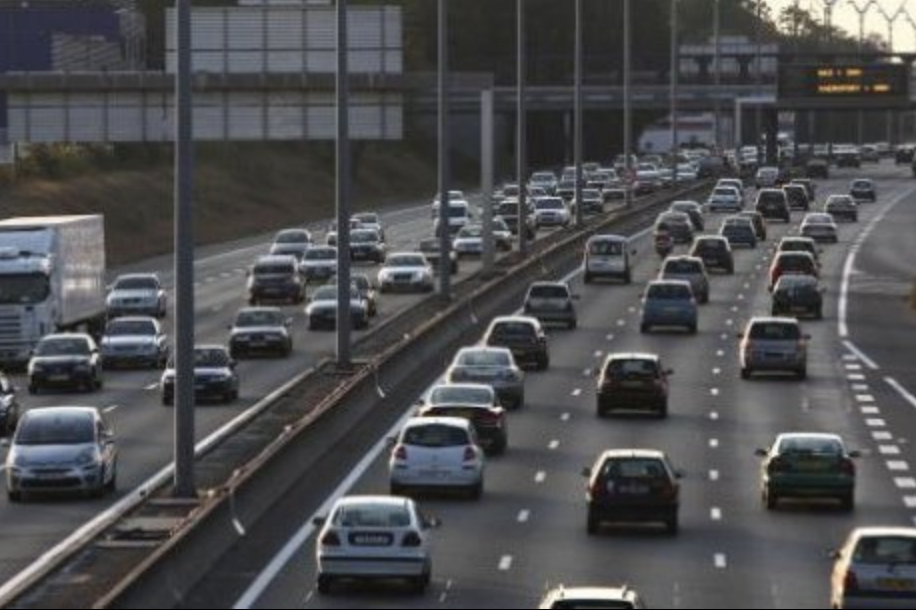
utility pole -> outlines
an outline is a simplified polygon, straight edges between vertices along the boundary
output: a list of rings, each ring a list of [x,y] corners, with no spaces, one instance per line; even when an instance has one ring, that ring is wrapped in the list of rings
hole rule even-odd
[[[720,100],[722,80],[721,63],[721,0],[715,0],[714,5],[714,83],[715,87],[714,108],[714,137],[717,154],[721,147],[721,100]]]
[[[840,0],[821,0],[824,5],[825,22],[827,41],[827,49],[833,51],[833,37],[834,33],[833,24],[833,13],[835,6]],[[834,114],[828,113],[828,130],[830,135],[828,141],[828,156],[831,160],[833,156],[834,122]]]
[[[337,31],[336,35],[337,55],[336,94],[336,157],[337,259],[337,365],[340,370],[347,370],[351,363],[351,263],[350,240],[350,164],[349,87],[348,0],[338,0],[336,8]]]
[[[583,27],[582,0],[575,0],[575,51],[574,82],[575,98],[574,102],[575,126],[574,144],[575,182],[574,198],[575,204],[576,224],[581,227],[584,223],[584,214],[582,196],[584,176],[583,171],[583,137],[584,131],[583,90]]]
[[[671,0],[670,11],[670,96],[671,134],[671,152],[673,171],[674,185],[677,186],[679,179],[678,171],[679,161],[679,82],[679,21],[678,0]]]
[[[623,28],[624,34],[624,47],[623,60],[624,64],[623,77],[624,135],[624,147],[625,195],[625,204],[628,209],[633,206],[633,189],[632,138],[633,134],[632,123],[633,116],[632,107],[632,35],[631,31],[632,21],[632,13],[631,0],[624,0]]]
[[[895,29],[897,21],[905,15],[905,6],[902,4],[895,13],[889,13],[881,6],[878,7],[879,14],[885,19],[888,27],[888,49],[889,53],[894,53],[895,49]],[[888,110],[886,115],[887,123],[887,142],[892,145],[894,142],[894,111]]]
[[[448,301],[451,297],[451,267],[450,262],[452,245],[450,231],[450,214],[451,208],[450,185],[450,154],[449,109],[448,101],[449,89],[448,22],[448,0],[438,0],[438,134],[439,142],[438,159],[439,211],[440,267],[439,271],[440,281],[439,291],[442,298]]]
[[[755,94],[758,99],[762,97],[762,47],[763,25],[763,16],[762,12],[763,4],[763,0],[756,0],[755,39]],[[755,107],[755,126],[757,137],[757,147],[759,156],[760,136],[763,124],[762,109],[759,103]]]
[[[860,62],[864,60],[862,58],[864,51],[866,22],[867,16],[870,11],[876,4],[876,0],[868,0],[861,5],[855,0],[849,0],[849,3],[858,14],[859,22],[858,51]],[[860,147],[864,144],[864,111],[860,110],[857,113],[857,142]]]
[[[518,206],[518,230],[519,252],[522,257],[526,257],[528,252],[527,233],[528,212],[527,191],[528,172],[527,165],[527,91],[526,86],[527,72],[525,0],[517,0],[517,124],[516,143],[517,179],[519,191]]]

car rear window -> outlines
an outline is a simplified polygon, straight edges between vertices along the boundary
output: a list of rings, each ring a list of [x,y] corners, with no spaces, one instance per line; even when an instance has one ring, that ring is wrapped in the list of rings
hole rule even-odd
[[[490,338],[497,340],[525,338],[531,338],[536,336],[536,331],[532,324],[523,322],[505,322],[494,325]]]
[[[699,274],[703,272],[703,267],[698,261],[678,260],[671,260],[666,263],[664,271],[666,275],[671,274],[680,275],[695,274]]]
[[[401,528],[410,526],[411,522],[410,513],[406,508],[397,506],[348,506],[339,509],[334,521],[339,527],[352,528]]]
[[[616,480],[656,480],[669,478],[666,466],[661,460],[645,458],[633,458],[631,459],[611,459],[605,465],[602,473],[604,478]]]
[[[726,243],[720,240],[699,240],[696,245],[696,251],[700,252],[721,251],[726,250]]]
[[[673,301],[684,300],[689,300],[693,297],[689,286],[683,285],[666,284],[664,285],[653,285],[648,288],[647,293],[647,299],[652,300],[669,300]]]
[[[778,258],[778,266],[784,270],[810,270],[814,265],[814,264],[809,255],[801,253],[802,254],[793,254],[783,255]]]
[[[758,323],[753,325],[750,331],[750,338],[756,340],[784,341],[793,340],[799,340],[801,336],[800,330],[798,326],[792,324],[778,323]]]
[[[785,202],[786,198],[785,194],[780,192],[765,192],[760,194],[758,201],[760,204],[767,205],[778,205]]]
[[[593,600],[579,599],[570,599],[554,602],[551,607],[554,609],[566,610],[579,609],[609,609],[613,610],[620,609],[631,609],[634,607],[632,603],[620,600],[603,600],[597,599]]]
[[[621,256],[623,253],[623,244],[619,242],[607,240],[598,240],[590,242],[589,250],[591,254],[601,256]]]
[[[426,448],[448,448],[465,446],[470,444],[470,439],[466,430],[453,426],[434,424],[427,424],[408,428],[403,434],[402,441],[404,445]]]
[[[781,441],[778,448],[778,453],[782,455],[837,456],[843,455],[844,449],[841,443],[837,439],[819,438],[792,437]]]
[[[461,355],[458,363],[460,366],[473,367],[506,367],[510,366],[510,357],[507,353],[492,351],[485,352],[483,351],[476,351],[474,352],[467,352]]]
[[[605,374],[616,379],[631,380],[637,380],[654,379],[658,377],[658,366],[656,361],[644,359],[631,359],[627,360],[615,360],[608,363]]]
[[[916,538],[889,536],[885,537],[871,537],[860,540],[854,552],[854,562],[861,564],[897,564],[911,565],[916,564]]]
[[[434,404],[493,404],[493,399],[492,389],[488,388],[457,387],[453,386],[447,386],[434,389],[430,397],[430,402]]]
[[[91,417],[84,416],[51,415],[43,416],[26,418],[20,428],[16,437],[16,444],[30,446],[55,445],[77,445],[93,443],[95,439],[95,423]]]
[[[565,299],[569,298],[569,290],[565,286],[545,285],[538,286],[534,286],[530,289],[529,298],[548,299]]]

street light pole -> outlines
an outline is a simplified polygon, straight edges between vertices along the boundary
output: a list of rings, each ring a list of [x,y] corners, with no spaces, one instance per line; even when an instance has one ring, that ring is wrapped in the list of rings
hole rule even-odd
[[[575,126],[574,146],[575,180],[574,200],[576,204],[575,210],[577,226],[582,226],[584,222],[584,214],[582,197],[583,183],[584,112],[583,107],[583,57],[584,53],[582,0],[575,0],[575,53],[574,80],[575,98],[574,102]]]
[[[338,0],[336,10],[337,31],[336,35],[337,57],[336,90],[336,174],[337,250],[337,347],[337,367],[345,371],[351,363],[351,287],[350,218],[350,158],[349,89],[348,0]]]
[[[679,77],[679,21],[678,0],[671,0],[670,12],[670,93],[671,137],[671,151],[674,185],[677,186],[679,179],[678,171],[679,159]]]
[[[714,108],[714,133],[715,147],[718,152],[721,146],[721,128],[720,115],[721,111],[720,98],[720,91],[722,82],[721,63],[721,0],[715,0],[714,5],[714,83],[715,87]]]
[[[195,384],[194,367],[195,321],[193,181],[194,175],[191,31],[191,0],[176,0],[176,25],[177,67],[175,79],[175,169],[174,188],[175,226],[174,245],[175,255],[174,266],[176,294],[175,299],[176,321],[174,415],[174,446],[175,472],[173,495],[179,498],[195,498],[197,494],[194,469],[195,447]]]
[[[877,7],[879,12],[886,22],[888,27],[888,49],[889,53],[893,53],[895,49],[895,29],[897,21],[905,15],[905,9],[903,3],[894,14],[889,13],[881,6]],[[888,110],[886,115],[887,125],[887,140],[889,144],[893,144],[894,138],[894,115],[893,111]]]
[[[876,0],[867,0],[864,4],[860,4],[855,0],[849,0],[849,3],[857,13],[859,18],[858,54],[861,62],[864,51],[865,37],[866,19],[869,12],[876,4]],[[857,135],[859,147],[864,144],[864,111],[859,110],[857,114]]]
[[[438,0],[438,136],[439,140],[438,161],[439,203],[439,236],[440,256],[439,267],[440,284],[439,289],[441,297],[447,300],[451,298],[451,255],[450,216],[451,205],[450,188],[450,145],[448,96],[449,92],[448,19],[448,0]]]
[[[527,200],[527,99],[526,81],[527,75],[525,0],[517,0],[517,110],[516,143],[517,179],[519,191],[518,206],[518,230],[519,252],[522,257],[527,256],[528,251],[527,236],[526,232],[528,219]]]
[[[762,96],[762,46],[763,24],[762,14],[763,0],[757,0],[756,5],[755,34],[755,60],[756,64],[755,69],[755,94],[758,99]],[[762,119],[762,109],[759,103],[755,105],[755,127],[757,136],[758,154],[759,156],[759,145],[763,126]]]
[[[633,116],[632,107],[632,36],[631,32],[632,20],[631,0],[624,0],[623,23],[623,41],[624,45],[623,60],[623,72],[624,144],[625,196],[625,204],[627,208],[631,208],[633,204],[633,191],[632,138],[633,134],[632,123]]]
[[[834,33],[833,26],[833,12],[835,6],[840,0],[821,0],[824,5],[824,15],[827,39],[826,44],[828,50],[833,50],[833,37]],[[829,133],[828,148],[828,158],[833,159],[834,117],[832,113],[828,115],[828,129]],[[812,113],[812,118],[817,115]]]

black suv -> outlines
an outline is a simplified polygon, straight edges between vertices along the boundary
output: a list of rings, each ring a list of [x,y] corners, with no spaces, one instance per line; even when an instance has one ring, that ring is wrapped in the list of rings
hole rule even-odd
[[[793,317],[808,316],[817,320],[823,319],[823,295],[816,278],[808,276],[795,275],[781,277],[774,289],[772,299],[772,315],[777,317],[784,316]]]
[[[789,206],[791,210],[810,211],[810,198],[808,189],[804,185],[798,184],[790,184],[783,187]]]
[[[734,256],[728,239],[718,236],[704,236],[696,239],[689,255],[691,257],[702,259],[707,270],[718,270],[730,275],[734,274],[735,270]]]
[[[851,197],[857,202],[866,202],[873,203],[877,202],[877,191],[874,182],[868,179],[858,179],[852,182],[850,190]]]
[[[668,378],[674,371],[664,369],[658,356],[645,354],[613,354],[607,358],[600,372],[597,384],[597,413],[600,418],[616,410],[634,411],[639,410],[648,411],[663,419],[668,416],[669,383]]]
[[[786,192],[780,189],[766,189],[761,191],[758,195],[755,209],[767,220],[781,220],[786,223],[791,223],[791,212]]]
[[[608,522],[639,523],[662,523],[672,536],[679,532],[680,480],[682,475],[673,468],[667,456],[663,452],[647,450],[616,450],[606,452],[599,457],[594,466],[583,473],[588,479],[587,498],[587,529],[589,536],[598,534],[603,524]]]
[[[487,347],[499,347],[509,349],[519,366],[531,366],[541,371],[548,369],[550,364],[549,349],[547,338],[540,324],[536,319],[520,317],[507,317],[494,320],[490,326],[484,342]]]

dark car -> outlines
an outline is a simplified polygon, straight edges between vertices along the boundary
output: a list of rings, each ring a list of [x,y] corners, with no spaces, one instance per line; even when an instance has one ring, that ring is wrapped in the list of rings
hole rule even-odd
[[[378,305],[379,297],[376,289],[369,277],[363,274],[356,274],[351,276],[351,284],[358,293],[363,301],[367,304],[369,317],[376,317],[378,314]],[[337,283],[332,281],[331,283]]]
[[[808,196],[809,202],[814,202],[816,198],[817,189],[816,184],[812,179],[808,178],[796,178],[791,181],[789,185],[797,185],[802,186],[806,189]]]
[[[910,145],[905,146],[899,146],[896,151],[895,156],[895,161],[896,165],[909,165],[913,163],[916,156],[916,147]]]
[[[17,397],[16,390],[9,380],[4,374],[0,373],[0,437],[9,437],[14,433],[19,420],[20,412],[20,406]]]
[[[615,411],[648,411],[661,418],[667,417],[669,392],[668,377],[674,372],[664,368],[658,356],[645,354],[612,354],[607,357],[598,377],[597,390],[597,415],[603,417]]]
[[[260,307],[256,308],[246,308],[239,311],[233,324],[230,328],[230,353],[233,359],[257,355],[274,355],[284,358],[289,357],[293,349],[293,342],[290,330],[292,320],[285,315],[281,309],[273,307]]]
[[[808,190],[805,186],[798,184],[789,184],[782,188],[785,193],[791,210],[802,211],[809,211],[811,206],[811,198]]]
[[[603,524],[608,522],[639,523],[662,523],[670,535],[676,535],[679,530],[680,482],[681,475],[672,466],[667,456],[663,452],[647,450],[617,450],[604,452],[593,467],[585,470],[584,475],[588,478],[587,499],[587,531],[590,536],[599,533]]]
[[[101,355],[96,343],[90,336],[81,334],[59,334],[47,336],[40,341],[28,366],[28,390],[31,395],[47,388],[84,390],[90,392],[101,389],[103,385]]]
[[[862,162],[862,156],[860,150],[853,148],[845,148],[835,153],[835,160],[838,168],[861,168]]]
[[[235,360],[231,358],[227,348],[220,346],[199,346],[194,349],[194,393],[195,401],[219,400],[225,403],[230,403],[238,399],[240,383]],[[161,396],[163,405],[170,406],[174,405],[176,371],[174,360],[171,360],[161,379]]]
[[[561,324],[572,330],[578,326],[578,320],[574,302],[576,298],[571,292],[569,286],[562,282],[537,282],[530,287],[525,299],[524,309],[525,315],[531,316],[546,324]]]
[[[299,271],[298,261],[293,256],[264,256],[257,261],[249,273],[248,286],[248,299],[249,305],[256,305],[268,302],[282,302],[296,304],[304,302],[306,295],[306,285]]]
[[[819,267],[817,262],[812,255],[806,252],[780,252],[775,257],[771,265],[769,273],[769,288],[772,292],[777,282],[784,276],[795,275],[809,276],[816,279],[819,278]]]
[[[768,228],[767,221],[760,212],[752,211],[743,211],[737,216],[745,218],[751,221],[756,236],[759,241],[766,241],[768,238]]]
[[[786,316],[791,317],[807,316],[817,320],[823,319],[823,293],[816,278],[808,276],[784,276],[777,282],[773,291],[771,311],[774,317]]]
[[[100,345],[102,360],[104,368],[127,367],[164,368],[169,358],[170,349],[167,337],[157,319],[149,317],[127,317],[110,320],[107,324]]]
[[[495,216],[501,218],[513,235],[519,235],[519,204],[517,200],[503,201],[495,211]],[[527,214],[524,215],[524,222],[526,238],[530,240],[535,238],[537,229],[535,220],[529,205],[526,204],[528,208]]]
[[[830,170],[828,162],[823,159],[810,159],[806,165],[806,176],[810,179],[829,179],[830,175]]]
[[[818,245],[813,239],[806,237],[785,237],[780,242],[777,252],[806,252],[812,255],[816,261],[820,264],[820,256],[821,252]]]
[[[507,450],[509,441],[508,413],[500,404],[493,389],[487,385],[464,384],[453,385],[439,385],[431,391],[425,404],[419,409],[418,416],[423,417],[456,417],[469,420],[473,426],[481,446],[488,454],[501,455]]]
[[[725,220],[720,230],[720,235],[728,240],[732,247],[741,246],[753,249],[757,248],[759,238],[753,222],[751,219],[743,217],[730,217]]]
[[[492,322],[485,337],[484,344],[488,347],[502,347],[511,351],[517,363],[521,367],[528,365],[542,371],[549,368],[550,361],[548,341],[539,321],[533,318],[523,317],[504,317],[496,319]]]
[[[707,270],[718,270],[730,275],[734,274],[735,270],[735,266],[734,257],[730,243],[726,238],[719,236],[701,236],[695,240],[694,244],[690,252],[691,257],[698,258],[702,260]]]
[[[370,262],[378,264],[384,263],[387,253],[387,249],[380,232],[375,229],[367,229],[361,228],[351,232],[350,239],[350,246],[351,260],[355,262]]]
[[[850,196],[857,202],[866,202],[873,203],[877,202],[877,190],[873,181],[869,179],[858,179],[853,181],[850,190]]]
[[[781,189],[764,189],[758,193],[755,209],[759,213],[767,220],[780,220],[786,223],[791,223],[791,212],[786,192]]]

